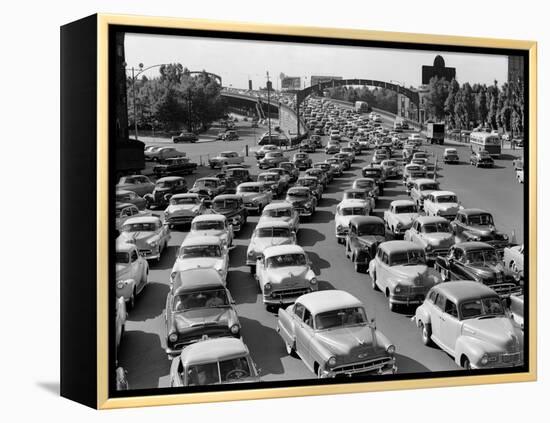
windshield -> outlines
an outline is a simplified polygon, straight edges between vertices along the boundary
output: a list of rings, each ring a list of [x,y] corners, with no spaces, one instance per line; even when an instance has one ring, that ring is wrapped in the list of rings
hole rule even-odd
[[[258,181],[273,182],[278,181],[279,177],[279,175],[277,174],[270,174],[268,175],[261,175],[258,177]]]
[[[158,188],[170,188],[176,185],[174,181],[157,181],[156,186]]]
[[[395,209],[395,213],[398,214],[412,213],[416,213],[417,211],[416,205],[410,204],[412,205],[396,206]]]
[[[374,182],[373,181],[365,180],[359,180],[361,181],[356,181],[355,186],[359,188],[371,188],[374,186]]]
[[[302,186],[311,187],[316,185],[316,180],[310,179],[299,179],[296,183],[297,186]]]
[[[316,164],[315,163],[314,168],[318,168],[326,171],[326,169],[327,171],[329,167],[330,169],[330,165],[327,163],[325,164]]]
[[[500,298],[496,297],[489,297],[465,302],[460,305],[460,314],[462,319],[483,318],[494,316],[504,316],[504,309]]]
[[[200,364],[189,366],[187,372],[187,385],[192,386],[200,385],[199,386],[222,383],[232,382],[240,379],[249,377],[252,375],[247,358],[245,357],[238,357],[232,359],[220,361],[220,362]]]
[[[256,231],[256,236],[260,238],[289,238],[291,235],[290,229],[286,228],[274,227],[261,228]]]
[[[184,259],[189,258],[214,257],[221,257],[221,251],[219,245],[197,245],[195,246],[185,246],[181,247],[179,253],[178,258]]]
[[[350,192],[344,193],[344,199],[361,199],[365,200],[367,197],[367,196],[366,192],[362,191],[357,191],[359,192]]]
[[[215,188],[216,186],[216,182],[212,180],[197,180],[194,185],[195,188]]]
[[[291,217],[291,210],[288,208],[281,208],[279,209],[265,210],[264,214],[269,217],[279,218],[284,217]]]
[[[217,200],[213,202],[213,208],[216,209],[234,209],[238,208],[239,204],[239,201],[235,199],[228,199],[224,200]]]
[[[122,231],[127,232],[150,232],[155,231],[159,228],[158,227],[157,223],[151,222],[149,223],[142,223],[126,224],[122,226]]]
[[[423,250],[408,250],[410,251],[405,251],[392,254],[390,258],[390,266],[407,265],[414,265],[425,264],[425,256]]]
[[[124,264],[128,264],[129,262],[129,253],[125,252],[116,252],[116,258],[115,256],[116,263]]]
[[[176,198],[172,197],[170,200],[170,204],[173,205],[179,205],[192,204],[190,205],[198,204],[200,203],[199,199],[195,197],[180,198]]]
[[[380,236],[384,236],[385,234],[385,229],[383,224],[365,224],[358,227],[358,236],[365,236],[369,235]]]
[[[296,154],[295,157],[297,159],[303,159],[307,158],[307,155],[303,154]]]
[[[364,172],[364,174],[369,175],[378,175],[381,171],[382,170],[374,169],[365,169]]]
[[[489,214],[479,214],[477,215],[473,215],[468,217],[468,223],[472,225],[493,225],[493,219],[491,215]]]
[[[218,220],[213,220],[211,221],[201,221],[193,223],[192,228],[192,230],[200,231],[211,230],[221,230],[225,229],[224,221]]]
[[[241,186],[243,187],[239,187],[239,192],[246,193],[259,193],[260,191],[260,187],[258,186]]]
[[[449,233],[452,232],[450,224],[447,222],[438,222],[436,223],[432,223],[424,224],[422,228],[422,232],[427,233],[445,232]]]
[[[315,316],[315,328],[318,330],[359,325],[367,323],[367,318],[363,307],[353,307],[321,313]]]
[[[436,197],[436,202],[439,203],[457,203],[458,201],[456,196],[452,195],[444,195]]]
[[[229,306],[229,301],[225,289],[217,289],[213,290],[199,291],[177,295],[174,299],[173,309],[177,312],[200,308],[212,308],[224,306]]]
[[[288,192],[288,196],[291,197],[303,198],[305,199],[309,197],[309,191],[297,190],[295,191],[290,191]]]
[[[340,214],[344,216],[357,215],[366,215],[366,209],[362,207],[347,207],[340,210]]]
[[[499,258],[497,255],[496,251],[491,249],[485,250],[479,250],[471,251],[466,254],[466,263],[479,263],[496,264],[499,262]]]
[[[305,266],[307,262],[306,258],[304,254],[296,253],[298,254],[287,254],[275,256],[271,257],[267,259],[267,268],[275,268],[293,266]]]
[[[421,191],[431,190],[435,190],[439,189],[439,185],[435,183],[431,183],[429,184],[423,184],[419,187]]]

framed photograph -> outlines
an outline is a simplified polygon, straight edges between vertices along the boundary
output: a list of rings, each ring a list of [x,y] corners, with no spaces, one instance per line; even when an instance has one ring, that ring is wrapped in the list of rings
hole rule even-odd
[[[61,27],[61,395],[96,409],[509,382],[534,381],[537,373],[536,318],[536,42],[324,28],[281,26],[130,16],[94,15]]]

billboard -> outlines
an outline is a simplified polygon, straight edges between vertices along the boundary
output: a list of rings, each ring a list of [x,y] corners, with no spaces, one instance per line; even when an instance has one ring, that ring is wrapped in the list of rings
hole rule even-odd
[[[281,89],[284,90],[299,90],[301,87],[301,79],[302,78],[298,77],[285,76],[281,78]]]
[[[310,79],[310,84],[311,86],[316,85],[320,82],[323,82],[333,80],[333,79],[337,80],[341,80],[344,79],[340,76],[326,76],[312,75]]]

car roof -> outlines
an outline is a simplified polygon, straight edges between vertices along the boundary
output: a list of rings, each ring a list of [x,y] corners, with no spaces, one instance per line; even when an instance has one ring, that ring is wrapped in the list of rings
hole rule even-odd
[[[149,223],[156,223],[160,222],[160,218],[156,216],[141,216],[139,217],[134,217],[127,219],[124,223],[124,225],[128,224]]]
[[[136,249],[136,247],[133,243],[121,242],[117,242],[116,245],[116,252],[129,252],[132,250]]]
[[[134,192],[130,190],[118,189],[116,191],[116,195],[121,195],[125,194],[134,193]]]
[[[220,237],[214,236],[195,236],[189,237],[188,235],[183,241],[181,245],[183,248],[183,246],[206,245],[221,245],[222,242]]]
[[[300,186],[296,186],[288,189],[287,193],[293,191],[305,191],[310,192],[309,188],[307,187]]]
[[[198,179],[194,182],[200,181],[209,180],[214,180],[219,181],[220,179],[216,177],[203,177]]]
[[[223,151],[218,154],[238,154],[237,152],[233,151]]]
[[[323,290],[306,294],[299,297],[296,301],[300,303],[304,306],[314,315],[325,312],[345,308],[363,306],[360,300],[348,292],[340,290]]]
[[[405,199],[401,200],[395,200],[390,203],[390,207],[393,206],[401,206],[416,205],[414,201]]]
[[[294,207],[290,203],[285,201],[281,201],[281,202],[270,203],[264,207],[264,210],[269,210],[281,208],[290,208]]]
[[[175,181],[184,179],[184,178],[177,176],[167,176],[169,177],[164,177],[157,180],[157,184],[159,182],[171,181]]]
[[[387,251],[392,253],[401,252],[412,250],[423,250],[419,244],[414,243],[410,241],[400,240],[394,240],[388,241],[380,244],[380,248],[382,248]]]
[[[467,209],[463,209],[458,212],[464,214],[467,216],[481,214],[492,214],[482,209],[474,208],[469,208]]]
[[[176,194],[171,197],[171,199],[186,198],[199,198],[199,195],[196,193],[179,193],[181,194]]]
[[[172,281],[174,288],[173,290],[175,294],[192,289],[208,287],[224,287],[224,282],[219,272],[212,268],[193,268],[195,269],[190,269],[172,272]]]
[[[263,219],[258,222],[255,229],[258,229],[272,227],[291,228],[292,224],[291,222],[287,222],[283,220],[279,219],[275,219],[267,218],[268,219]]]
[[[450,191],[433,191],[431,194],[434,196],[447,196],[451,195],[456,196],[456,195],[454,192]]]
[[[384,225],[384,221],[382,218],[375,216],[353,216],[350,220],[350,224],[360,225],[367,224],[374,224],[372,223],[380,224]]]
[[[498,294],[490,288],[482,283],[476,282],[474,281],[461,280],[450,283],[444,283],[436,285],[435,289],[441,292],[450,300],[456,303],[471,300],[477,299],[481,297],[498,297]]]
[[[362,193],[366,192],[362,189],[356,188],[349,188],[351,189],[347,189],[344,191],[344,195],[346,193]]]
[[[258,186],[262,187],[265,185],[261,182],[247,182],[239,184],[237,188],[242,187],[247,187],[254,186],[254,187]]]
[[[116,210],[120,210],[127,207],[133,207],[137,208],[138,207],[131,203],[127,203],[117,202],[115,206],[115,207]]]
[[[434,183],[438,184],[440,183],[436,180],[428,178],[419,178],[418,180],[417,178],[415,182],[418,184],[430,183]]]
[[[292,244],[294,245],[288,245],[274,246],[268,247],[264,250],[263,255],[267,258],[284,254],[303,254],[305,253],[304,249],[300,246]]]
[[[470,251],[482,249],[488,249],[495,250],[495,248],[491,245],[487,243],[476,241],[466,241],[468,242],[464,242],[455,244],[455,248],[457,248],[461,249],[465,251]]]
[[[215,197],[214,197],[213,201],[220,200],[225,200],[229,199],[233,200],[234,199],[239,200],[243,198],[239,195],[235,194],[222,194]]]
[[[341,201],[338,205],[338,207],[364,207],[365,205],[365,200],[361,199],[357,199],[353,198],[354,199],[345,199]]]
[[[423,224],[447,222],[449,221],[445,218],[441,216],[430,216],[424,215],[416,218],[415,220]]]
[[[219,214],[203,214],[197,216],[193,218],[193,222],[212,221],[224,221],[227,219],[225,215]]]
[[[316,181],[318,180],[317,177],[308,175],[303,175],[305,176],[301,176],[297,179],[300,180],[316,180]]]
[[[180,357],[181,362],[186,364],[203,363],[207,363],[219,361],[223,359],[233,358],[249,354],[248,348],[241,339],[230,337],[222,337],[218,338],[208,339],[191,344],[182,350]]]

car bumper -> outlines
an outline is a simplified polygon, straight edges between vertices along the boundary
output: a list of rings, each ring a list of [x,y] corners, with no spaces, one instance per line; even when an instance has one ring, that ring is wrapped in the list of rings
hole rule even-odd
[[[391,304],[408,305],[413,305],[422,304],[425,298],[425,294],[418,294],[402,295],[390,294],[389,301]]]
[[[153,247],[155,248],[147,249],[140,249],[139,251],[139,255],[144,258],[148,260],[159,259],[160,257],[160,248],[158,247]]]
[[[315,289],[308,288],[296,289],[292,290],[292,292],[283,292],[279,295],[273,295],[271,294],[267,295],[263,294],[262,297],[263,303],[267,305],[274,305],[291,304],[295,302],[297,298],[305,294],[312,292],[317,291],[316,286]]]
[[[192,220],[193,220],[195,216],[171,216],[165,218],[166,223],[171,224],[190,224]]]
[[[336,368],[333,370],[324,370],[321,375],[322,378],[351,377],[358,374],[385,375],[392,375],[396,373],[398,369],[395,363],[395,357],[391,360],[386,359],[383,364],[375,364],[368,366],[361,364],[354,365],[354,364],[347,365],[340,368]]]

